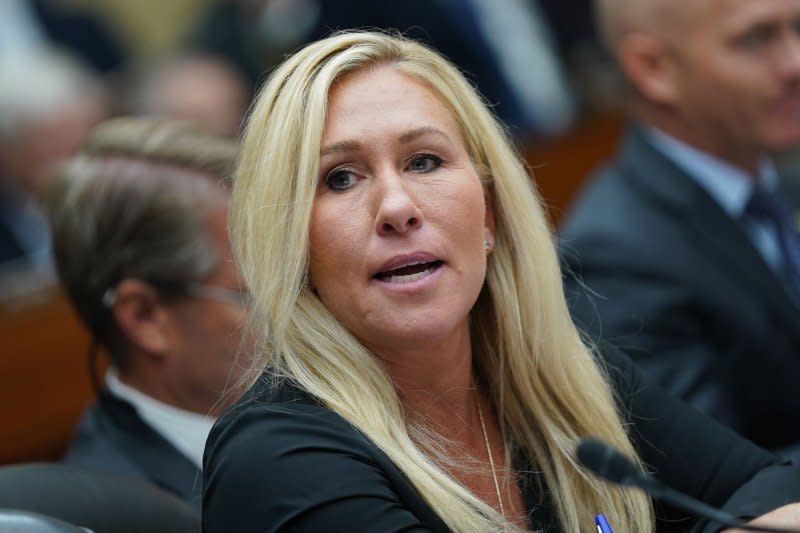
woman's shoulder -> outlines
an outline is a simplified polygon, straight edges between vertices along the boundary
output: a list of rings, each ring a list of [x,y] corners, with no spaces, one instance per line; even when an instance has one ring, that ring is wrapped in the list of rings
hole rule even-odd
[[[303,390],[288,381],[256,383],[247,394],[217,421],[207,439],[204,458],[205,498],[219,500],[219,495],[235,489],[243,494],[258,493],[267,500],[274,501],[286,494],[300,493],[321,474],[337,464],[354,459],[362,464],[375,466],[374,454],[365,438],[348,422]],[[299,484],[293,490],[288,479]]]
[[[205,531],[283,531],[290,525],[297,531],[373,530],[379,531],[420,530],[418,516],[427,516],[433,524],[437,520],[396,467],[371,441],[343,418],[291,383],[256,384],[244,398],[218,421],[208,438],[203,472],[204,482],[203,518]]]
[[[240,400],[217,421],[208,438],[206,448],[207,460],[223,450],[229,453],[247,453],[250,448],[257,448],[261,457],[265,458],[272,454],[279,456],[286,451],[285,447],[301,448],[305,446],[313,447],[322,442],[350,448],[365,448],[366,441],[354,427],[339,415],[328,408],[311,395],[290,381],[260,378]]]

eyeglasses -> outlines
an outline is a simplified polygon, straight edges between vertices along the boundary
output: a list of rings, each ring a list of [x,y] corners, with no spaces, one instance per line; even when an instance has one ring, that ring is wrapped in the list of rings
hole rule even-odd
[[[249,305],[251,297],[248,291],[244,289],[230,289],[223,287],[188,282],[184,285],[185,293],[189,296],[197,298],[205,298],[224,303],[245,306]]]
[[[248,306],[251,299],[248,291],[241,289],[231,289],[223,287],[203,284],[194,282],[186,282],[182,283],[155,281],[150,280],[142,280],[152,285],[158,290],[163,292],[174,293],[196,298],[203,298],[223,303],[242,306]],[[105,290],[102,299],[103,306],[109,309],[113,307],[117,296],[116,287]]]

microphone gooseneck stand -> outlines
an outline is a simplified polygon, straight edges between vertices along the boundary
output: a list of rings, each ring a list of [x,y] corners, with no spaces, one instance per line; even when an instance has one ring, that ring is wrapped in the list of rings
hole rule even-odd
[[[593,438],[586,438],[581,441],[576,450],[576,455],[580,463],[590,471],[602,479],[621,486],[638,488],[653,498],[670,504],[696,516],[709,519],[721,525],[747,531],[774,533],[800,533],[800,529],[779,528],[746,524],[737,517],[669,487],[641,471],[623,454],[608,444]]]

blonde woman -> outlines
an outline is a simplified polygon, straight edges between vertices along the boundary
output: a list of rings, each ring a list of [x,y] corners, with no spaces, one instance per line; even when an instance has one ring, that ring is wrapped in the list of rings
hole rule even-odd
[[[567,313],[551,234],[538,196],[500,126],[460,73],[439,55],[412,41],[375,33],[343,33],[307,46],[276,70],[258,98],[248,123],[234,191],[233,226],[234,248],[253,298],[253,326],[262,338],[251,390],[212,430],[205,456],[204,528],[207,532],[322,531],[594,531],[594,514],[604,513],[617,532],[652,531],[656,525],[652,505],[644,495],[600,483],[576,463],[573,450],[583,436],[593,435],[636,457],[671,484],[720,505],[735,492],[769,494],[770,485],[746,482],[764,469],[778,471],[775,489],[791,496],[788,483],[799,483],[796,472],[773,465],[775,458],[695,414],[642,381],[625,358],[608,348],[598,360],[585,345]],[[762,496],[759,514],[784,502]],[[684,518],[665,511],[659,518]]]

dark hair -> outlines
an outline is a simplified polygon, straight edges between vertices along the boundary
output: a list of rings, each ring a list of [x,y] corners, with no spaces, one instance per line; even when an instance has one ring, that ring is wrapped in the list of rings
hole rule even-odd
[[[171,284],[205,279],[218,264],[217,252],[204,227],[206,218],[229,194],[229,175],[234,164],[238,147],[235,141],[201,132],[185,123],[161,119],[139,118],[120,118],[103,123],[95,129],[81,153],[62,167],[49,191],[47,205],[56,266],[61,281],[80,318],[100,343],[106,347],[115,365],[122,365],[126,345],[103,300],[104,294],[126,278]]]

